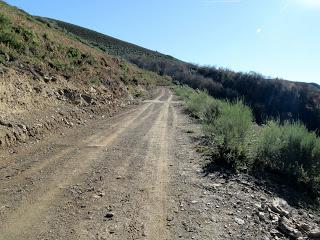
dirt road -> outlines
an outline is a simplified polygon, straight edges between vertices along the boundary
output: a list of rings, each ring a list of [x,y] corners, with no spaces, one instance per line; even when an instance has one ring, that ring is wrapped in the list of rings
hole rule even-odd
[[[277,231],[277,221],[259,217],[262,213],[258,216],[260,206],[270,203],[279,193],[266,188],[258,181],[247,176],[224,173],[224,171],[204,172],[203,168],[208,161],[196,152],[195,143],[201,134],[201,128],[184,114],[180,103],[176,101],[169,90],[163,88],[156,99],[147,101],[138,106],[133,106],[109,118],[101,118],[76,129],[69,129],[61,133],[57,133],[41,141],[27,144],[1,153],[0,157],[0,240],[110,240],[143,239],[147,240],[196,239],[200,240],[218,239],[273,239],[274,235],[279,239],[289,239]],[[306,222],[316,222],[314,214],[297,214],[303,210],[291,208],[296,220],[302,218]],[[270,217],[280,217],[271,211]]]
[[[170,91],[162,89],[157,98],[119,114],[111,118],[97,121],[82,129],[68,131],[62,136],[57,135],[41,143],[37,143],[10,156],[4,156],[1,163],[0,172],[1,179],[0,186],[0,239],[175,239],[168,223],[172,220],[168,213],[171,206],[177,200],[170,192],[169,186],[171,179],[169,168],[174,166],[174,151],[179,151],[175,146],[175,138],[177,126],[177,113],[172,100],[172,95]]]

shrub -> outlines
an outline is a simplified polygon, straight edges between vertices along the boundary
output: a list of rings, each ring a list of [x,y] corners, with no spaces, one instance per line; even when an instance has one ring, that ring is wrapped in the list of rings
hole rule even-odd
[[[204,92],[194,91],[189,88],[180,86],[174,88],[175,92],[180,96],[187,101],[187,107],[194,117],[199,117],[203,124],[203,130],[210,144],[210,150],[214,162],[226,165],[237,171],[240,170],[245,170],[252,173],[266,170],[277,175],[283,175],[290,178],[292,183],[297,183],[309,189],[316,196],[320,196],[320,139],[315,132],[310,132],[303,124],[294,122],[286,122],[282,124],[275,121],[269,121],[267,125],[263,126],[259,126],[253,123],[253,115],[251,109],[239,100],[233,103],[228,101],[214,99]]]
[[[13,48],[18,50],[22,48],[23,47],[23,43],[22,42],[17,34],[13,33],[8,29],[1,29],[0,32],[0,42],[4,43],[4,44],[8,45]]]
[[[49,37],[48,33],[45,32],[43,35],[43,39],[48,40],[50,40]]]
[[[186,87],[176,87],[175,92],[187,101],[187,109],[191,114],[193,116],[200,119],[203,124],[203,128],[206,135],[211,141],[215,143],[212,149],[212,153],[214,158],[228,165],[237,170],[246,167],[246,160],[247,156],[246,141],[247,133],[252,126],[253,120],[251,109],[241,101],[238,101],[234,103],[215,99],[210,96],[205,92],[201,91],[195,91]]]
[[[10,20],[2,14],[0,12],[0,24],[1,28],[6,27],[9,25],[10,25]]]
[[[257,158],[261,167],[269,168],[273,171],[279,172],[292,177],[300,183],[308,184],[314,191],[319,187],[320,171],[320,140],[314,132],[309,132],[304,125],[297,123],[291,123],[287,122],[280,126],[277,122],[271,121],[263,128],[261,136],[258,142],[257,153]]]
[[[193,93],[194,95],[194,90],[192,88],[185,86],[176,86],[174,87],[173,88],[173,89],[176,95],[178,96],[183,100],[189,100],[190,97]]]
[[[96,77],[92,77],[90,80],[90,83],[93,84],[98,85],[102,84],[102,82],[100,78],[95,76]]]
[[[206,117],[207,121],[204,125],[204,129],[207,136],[214,141],[218,151],[213,151],[214,157],[215,158],[230,166],[236,170],[247,168],[247,162],[248,156],[246,142],[247,135],[249,130],[252,126],[253,120],[251,109],[245,105],[244,105],[242,101],[238,101],[235,103],[217,101],[209,107],[206,113]]]
[[[14,32],[20,36],[24,38],[23,39],[27,42],[31,42],[33,43],[37,42],[37,37],[36,35],[32,30],[26,29],[20,26],[16,26],[18,27],[13,28]]]
[[[70,75],[74,70],[73,66],[64,61],[61,61],[63,60],[56,58],[54,58],[50,60],[49,65],[49,66],[58,71],[61,71],[68,72]]]
[[[81,58],[81,54],[80,50],[76,49],[77,48],[70,47],[67,51],[67,56],[70,58],[78,59]]]
[[[125,72],[123,73],[128,73],[129,72],[129,68],[127,63],[124,61],[123,60],[120,64],[121,69]]]
[[[204,119],[204,114],[208,105],[210,105],[214,100],[213,98],[209,96],[206,92],[200,91],[199,92],[195,92],[189,96],[188,95],[189,100],[187,100],[187,108],[191,114],[193,116],[202,120]]]
[[[5,63],[6,61],[6,59],[5,55],[4,55],[0,53],[0,63]]]
[[[27,47],[32,47],[38,44],[36,34],[31,30],[26,29],[20,26],[13,26],[10,21],[10,20],[5,17],[4,15],[0,14],[0,42],[1,42],[16,50],[21,50],[25,48],[25,43],[29,46]]]

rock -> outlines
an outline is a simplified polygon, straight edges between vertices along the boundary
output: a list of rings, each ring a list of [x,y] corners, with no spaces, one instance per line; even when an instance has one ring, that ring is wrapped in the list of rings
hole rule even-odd
[[[170,216],[167,216],[166,220],[170,222],[171,220],[172,222],[174,218],[172,217],[174,216],[169,215]]]
[[[234,215],[234,212],[230,211],[226,211],[226,215],[230,215],[230,216]]]
[[[254,204],[254,205],[257,209],[261,209],[261,204],[257,203]]]
[[[58,80],[59,79],[55,76],[52,76],[51,79],[52,82],[57,82]]]
[[[100,197],[101,197],[105,196],[105,192],[103,191],[99,191],[97,195]]]
[[[266,221],[265,213],[263,212],[258,212],[258,216],[261,222],[262,221]]]
[[[294,239],[299,239],[303,237],[302,233],[298,230],[293,227],[290,223],[288,219],[285,217],[283,217],[279,220],[278,229],[287,236]]]
[[[47,83],[51,81],[52,79],[52,77],[45,75],[43,76],[43,80]]]
[[[264,212],[268,212],[268,208],[267,204],[263,203],[262,203],[258,209],[260,211]]]
[[[296,225],[299,230],[306,233],[310,231],[311,228],[308,224],[304,223],[299,223]]]
[[[271,212],[270,215],[270,219],[272,223],[277,223],[279,220],[279,216],[278,215]]]
[[[114,217],[114,213],[110,212],[108,212],[105,216],[105,218],[110,219]]]
[[[310,231],[308,235],[309,239],[316,239],[314,240],[319,239],[320,239],[320,229],[314,229],[316,230],[312,230],[311,233]]]
[[[0,125],[5,126],[11,128],[13,127],[13,124],[8,122],[4,122],[6,121],[0,119]]]
[[[274,229],[273,228],[270,232],[271,236],[278,237],[279,238],[283,236],[278,230]]]
[[[281,215],[281,216],[285,216],[288,217],[289,215],[289,211],[285,210],[290,208],[289,207],[289,206],[286,201],[280,198],[275,198],[270,205],[271,206],[269,206],[272,211]]]
[[[237,217],[236,217],[234,219],[237,224],[242,225],[246,222],[242,219]]]
[[[89,105],[94,103],[94,99],[89,95],[83,94],[81,94],[81,98],[88,104],[89,104]]]
[[[272,201],[272,205],[279,207],[288,208],[289,206],[288,204],[284,199],[280,198],[276,198]]]

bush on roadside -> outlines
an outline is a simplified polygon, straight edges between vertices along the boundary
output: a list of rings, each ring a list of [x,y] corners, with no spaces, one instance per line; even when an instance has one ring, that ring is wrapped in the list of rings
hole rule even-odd
[[[189,111],[191,115],[199,119],[204,120],[204,114],[208,106],[210,106],[214,100],[213,98],[209,96],[206,92],[201,91],[193,93],[189,96],[189,100],[187,100],[187,108]]]
[[[176,95],[180,97],[181,99],[186,101],[189,100],[190,96],[195,92],[192,88],[185,86],[174,86],[173,89]]]
[[[229,165],[236,170],[247,168],[246,163],[247,156],[246,141],[247,134],[253,123],[252,112],[248,106],[244,105],[242,101],[238,101],[234,103],[215,100],[213,104],[208,107],[205,114],[206,118],[206,122],[204,124],[205,133],[214,141],[218,151],[215,152],[216,156],[213,157],[223,162],[228,165]]]
[[[201,120],[203,124],[203,128],[205,133],[210,140],[215,143],[215,149],[211,149],[215,159],[231,166],[235,169],[243,168],[245,164],[246,153],[245,140],[248,131],[252,125],[253,119],[251,109],[245,105],[241,100],[234,103],[215,99],[207,94],[206,92],[200,91],[195,91],[189,88],[183,87],[176,87],[175,90],[176,94],[186,100],[186,106],[191,115]]]
[[[213,160],[215,162],[226,165],[237,171],[245,170],[252,173],[264,171],[272,172],[277,175],[283,175],[290,178],[292,183],[297,183],[308,188],[316,196],[320,196],[320,139],[315,132],[310,132],[302,123],[291,123],[287,122],[283,124],[275,121],[269,121],[267,125],[263,126],[259,126],[253,123],[253,115],[251,109],[241,101],[233,102],[214,99],[204,92],[191,90],[190,88],[180,87],[175,87],[175,93],[186,100],[186,106],[189,112],[194,116],[200,119],[203,124],[203,130],[209,141]]]
[[[305,184],[315,191],[319,191],[320,177],[320,140],[314,132],[309,132],[304,125],[297,123],[289,123],[287,122],[281,125],[274,121],[270,121],[263,129],[256,151],[257,159],[257,165],[261,166],[261,168],[267,168],[275,172],[281,173],[291,177],[299,183]]]

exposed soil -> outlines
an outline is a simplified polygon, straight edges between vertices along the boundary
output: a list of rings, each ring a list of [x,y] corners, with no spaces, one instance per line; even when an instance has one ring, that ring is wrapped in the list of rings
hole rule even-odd
[[[16,147],[14,152],[2,151],[0,166],[0,239],[33,239],[149,239],[286,239],[288,235],[277,230],[281,215],[268,210],[277,195],[258,185],[253,179],[243,175],[230,176],[218,171],[204,175],[203,169],[206,159],[196,152],[194,138],[202,135],[199,126],[183,113],[181,103],[176,101],[169,90],[163,88],[156,99],[147,101],[138,106],[133,106],[111,117],[88,121],[86,125],[64,131],[62,135],[57,133],[41,141],[23,145]],[[313,213],[291,207],[281,202],[279,209],[284,211],[284,205],[299,223],[305,222],[312,230],[317,227],[318,217]],[[279,217],[278,221],[272,221],[270,216]],[[262,219],[262,212],[266,219]]]

